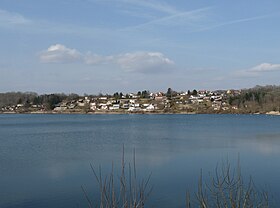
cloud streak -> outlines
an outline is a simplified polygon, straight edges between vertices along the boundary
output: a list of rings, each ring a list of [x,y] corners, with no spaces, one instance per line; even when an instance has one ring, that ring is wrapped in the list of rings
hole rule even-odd
[[[222,27],[236,24],[241,23],[249,22],[253,21],[260,20],[272,17],[274,15],[270,14],[266,14],[268,15],[264,15],[252,17],[239,19],[234,20],[221,23],[217,24],[215,24],[211,26],[202,27],[201,29],[194,31],[192,32],[200,32],[214,29]]]
[[[149,18],[150,20],[146,22],[140,24],[119,29],[118,31],[124,32],[128,31],[132,31],[135,29],[144,28],[148,26],[155,25],[173,26],[180,25],[187,25],[198,26],[193,23],[196,23],[203,19],[206,19],[206,12],[213,7],[205,7],[191,10],[187,11],[178,10],[178,9],[164,2],[157,1],[153,0],[114,0],[115,1],[109,0],[88,0],[94,2],[101,2],[120,3],[125,6],[122,7],[122,12],[131,16],[135,16],[144,17],[145,19]],[[131,5],[136,7],[128,7],[124,9],[126,4],[126,6]]]
[[[3,25],[9,26],[14,25],[21,25],[30,23],[31,21],[23,16],[17,13],[13,13],[5,10],[1,10],[0,8],[0,24]]]
[[[238,19],[221,23],[213,23],[214,21],[209,18],[209,12],[214,7],[206,7],[188,11],[181,12],[169,5],[168,4],[156,1],[138,0],[115,0],[118,2],[135,5],[139,5],[153,9],[157,8],[159,10],[169,15],[159,17],[143,23],[137,25],[125,27],[117,29],[108,28],[84,27],[78,26],[80,25],[63,24],[39,20],[31,20],[20,14],[7,11],[0,9],[0,26],[7,28],[11,28],[19,30],[26,33],[62,34],[81,35],[85,37],[105,38],[118,38],[128,36],[126,32],[130,32],[134,33],[140,31],[137,29],[145,29],[146,27],[153,26],[156,30],[156,26],[164,26],[169,27],[184,26],[185,33],[190,33],[201,32],[240,23],[260,20],[272,17],[275,14],[264,15],[241,19]],[[93,2],[102,1],[98,0],[88,0]],[[157,16],[160,14],[153,13],[153,16]],[[15,25],[21,26],[23,27],[14,27]],[[108,0],[108,2],[112,2],[112,0]]]
[[[121,2],[129,4],[132,4],[136,6],[140,6],[144,7],[158,11],[170,14],[174,14],[178,12],[175,8],[166,3],[161,2],[153,0],[154,1],[150,0],[148,1],[146,0],[118,0]]]
[[[264,63],[260,64],[248,70],[250,72],[256,72],[260,73],[265,72],[280,71],[280,64],[279,64]]]
[[[276,15],[274,14],[268,14],[257,16],[245,18],[237,19],[225,22],[220,23],[216,23],[212,20],[210,24],[209,19],[210,21],[208,13],[213,7],[203,7],[205,8],[201,8],[193,10],[181,12],[177,10],[177,11],[173,13],[169,13],[169,15],[167,16],[162,17],[134,26],[123,29],[120,31],[125,30],[123,31],[137,29],[152,25],[163,25],[170,26],[183,25],[187,25],[191,26],[189,29],[188,33],[202,32],[236,24],[244,23],[254,21],[270,18]],[[207,16],[209,20],[205,22],[206,18]]]
[[[16,31],[22,34],[31,34],[56,35],[60,34],[75,35],[86,37],[96,38],[105,37],[111,37],[115,30],[108,28],[109,29],[103,28],[96,28],[77,25],[69,24],[63,24],[58,22],[54,22],[46,20],[31,19],[21,14],[3,10],[0,9],[0,28]]]
[[[126,29],[135,29],[140,28],[151,25],[177,25],[181,23],[183,24],[187,24],[192,23],[200,19],[205,16],[204,13],[204,12],[209,10],[212,7],[204,7],[206,8],[202,8],[194,10],[183,12],[178,12],[178,13],[167,16],[150,21],[139,25],[128,28]],[[181,21],[176,21],[179,19],[181,19]]]
[[[103,2],[101,3],[107,2],[112,3],[116,3],[116,2],[120,4],[121,3],[125,5],[131,5],[137,7],[143,7],[143,8],[152,10],[164,13],[171,14],[175,14],[179,11],[177,9],[166,3],[161,1],[151,0],[112,0],[88,0],[91,2]]]

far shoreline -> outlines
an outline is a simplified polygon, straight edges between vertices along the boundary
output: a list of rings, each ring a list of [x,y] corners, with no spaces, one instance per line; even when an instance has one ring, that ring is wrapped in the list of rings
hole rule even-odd
[[[5,115],[20,114],[24,114],[29,115],[27,114],[33,115],[38,114],[45,115],[43,114],[56,115],[71,115],[69,114],[78,115],[265,115],[276,116],[280,116],[280,112],[276,111],[274,111],[263,113],[225,113],[219,112],[215,113],[205,112],[207,113],[201,112],[104,112],[106,111],[98,112],[62,112],[44,111],[34,111],[30,112],[0,112],[0,114]]]

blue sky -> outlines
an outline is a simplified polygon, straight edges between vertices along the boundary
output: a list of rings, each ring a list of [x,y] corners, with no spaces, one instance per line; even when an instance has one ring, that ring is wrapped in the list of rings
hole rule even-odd
[[[0,47],[0,91],[31,91],[41,93],[63,92],[68,93],[112,93],[117,91],[130,92],[146,89],[152,91],[165,91],[170,87],[181,92],[190,89],[226,89],[233,88],[237,89],[261,85],[274,84],[279,85],[280,69],[280,26],[280,1],[240,0],[233,1],[215,0],[192,0],[188,1],[178,0],[67,0],[50,0],[46,1],[30,0],[0,0]]]

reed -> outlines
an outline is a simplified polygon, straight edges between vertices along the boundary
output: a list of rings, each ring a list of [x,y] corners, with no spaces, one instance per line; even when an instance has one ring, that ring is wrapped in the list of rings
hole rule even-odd
[[[95,203],[92,202],[85,189],[83,186],[81,187],[88,204],[89,208],[97,207],[102,208],[143,208],[149,196],[152,191],[152,187],[149,185],[151,174],[145,179],[139,180],[137,176],[136,165],[136,159],[135,148],[133,154],[133,160],[132,164],[128,162],[128,168],[125,162],[124,148],[123,147],[121,166],[120,174],[116,176],[114,168],[114,163],[112,163],[111,171],[109,175],[105,176],[103,174],[100,165],[98,170],[91,164],[90,166],[99,187],[99,192],[100,196],[99,200]]]
[[[209,178],[205,181],[201,170],[198,182],[197,191],[192,194],[189,192],[186,193],[186,208],[270,208],[269,202],[268,193],[264,191],[259,191],[256,187],[251,176],[248,180],[245,180],[241,173],[240,163],[238,159],[238,163],[236,168],[232,168],[229,162],[223,163],[221,166],[217,165],[215,169],[214,174],[210,174]],[[84,187],[81,187],[89,208],[97,207],[102,208],[144,208],[146,202],[152,191],[152,188],[149,184],[151,177],[151,173],[145,180],[139,180],[137,176],[136,165],[136,159],[135,148],[133,152],[133,162],[126,165],[124,153],[124,148],[123,148],[120,172],[116,177],[114,163],[112,163],[111,171],[109,175],[105,176],[103,174],[100,165],[98,169],[90,165],[96,180],[99,187],[99,199],[94,204],[91,200]]]
[[[203,182],[202,171],[201,171],[199,180],[198,181],[198,188],[195,197],[192,201],[189,193],[187,193],[186,198],[186,208],[196,207],[203,208],[269,208],[269,202],[268,193],[264,191],[259,191],[256,187],[251,176],[246,183],[241,173],[240,163],[238,162],[237,169],[231,168],[230,162],[225,162],[220,167],[216,166],[215,173],[211,176],[210,174],[210,182]]]

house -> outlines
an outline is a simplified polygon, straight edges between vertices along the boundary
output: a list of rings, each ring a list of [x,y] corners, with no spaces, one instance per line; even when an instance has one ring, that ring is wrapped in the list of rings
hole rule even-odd
[[[222,100],[222,96],[214,95],[213,95],[210,97],[211,101],[221,101]]]
[[[90,109],[94,111],[94,110],[98,109],[97,108],[95,101],[94,103],[90,103]]]
[[[153,98],[157,101],[163,101],[164,99],[164,97],[162,96],[155,96],[155,98]]]
[[[141,97],[139,95],[132,93],[131,94],[130,92],[129,97],[135,99]]]
[[[122,106],[123,109],[129,109],[129,104],[128,103],[124,103]]]
[[[68,106],[69,109],[73,109],[77,106],[73,103],[72,103]]]
[[[97,99],[105,101],[105,100],[109,99],[106,97],[100,97]]]
[[[90,98],[89,97],[85,97],[84,99],[85,103],[89,103],[88,104],[90,103]]]
[[[114,104],[113,106],[109,107],[109,110],[116,110],[120,109],[120,105],[118,104]]]
[[[146,103],[142,104],[143,107],[146,108],[150,105],[149,103]]]
[[[108,106],[106,104],[100,103],[99,105],[99,109],[102,110],[108,110]]]
[[[130,98],[129,103],[134,104],[136,100],[132,99],[131,100]]]
[[[67,107],[63,106],[58,106],[54,108],[54,111],[63,111],[67,110]]]
[[[129,107],[128,111],[131,112],[135,112],[143,110],[142,109],[138,107],[134,107],[132,106],[130,107]]]
[[[236,106],[232,106],[232,109],[237,110],[238,110],[238,107]]]
[[[147,111],[151,111],[155,110],[155,106],[152,104],[150,104],[146,109]]]
[[[81,102],[79,102],[76,104],[80,107],[84,107],[85,105],[85,103]]]

